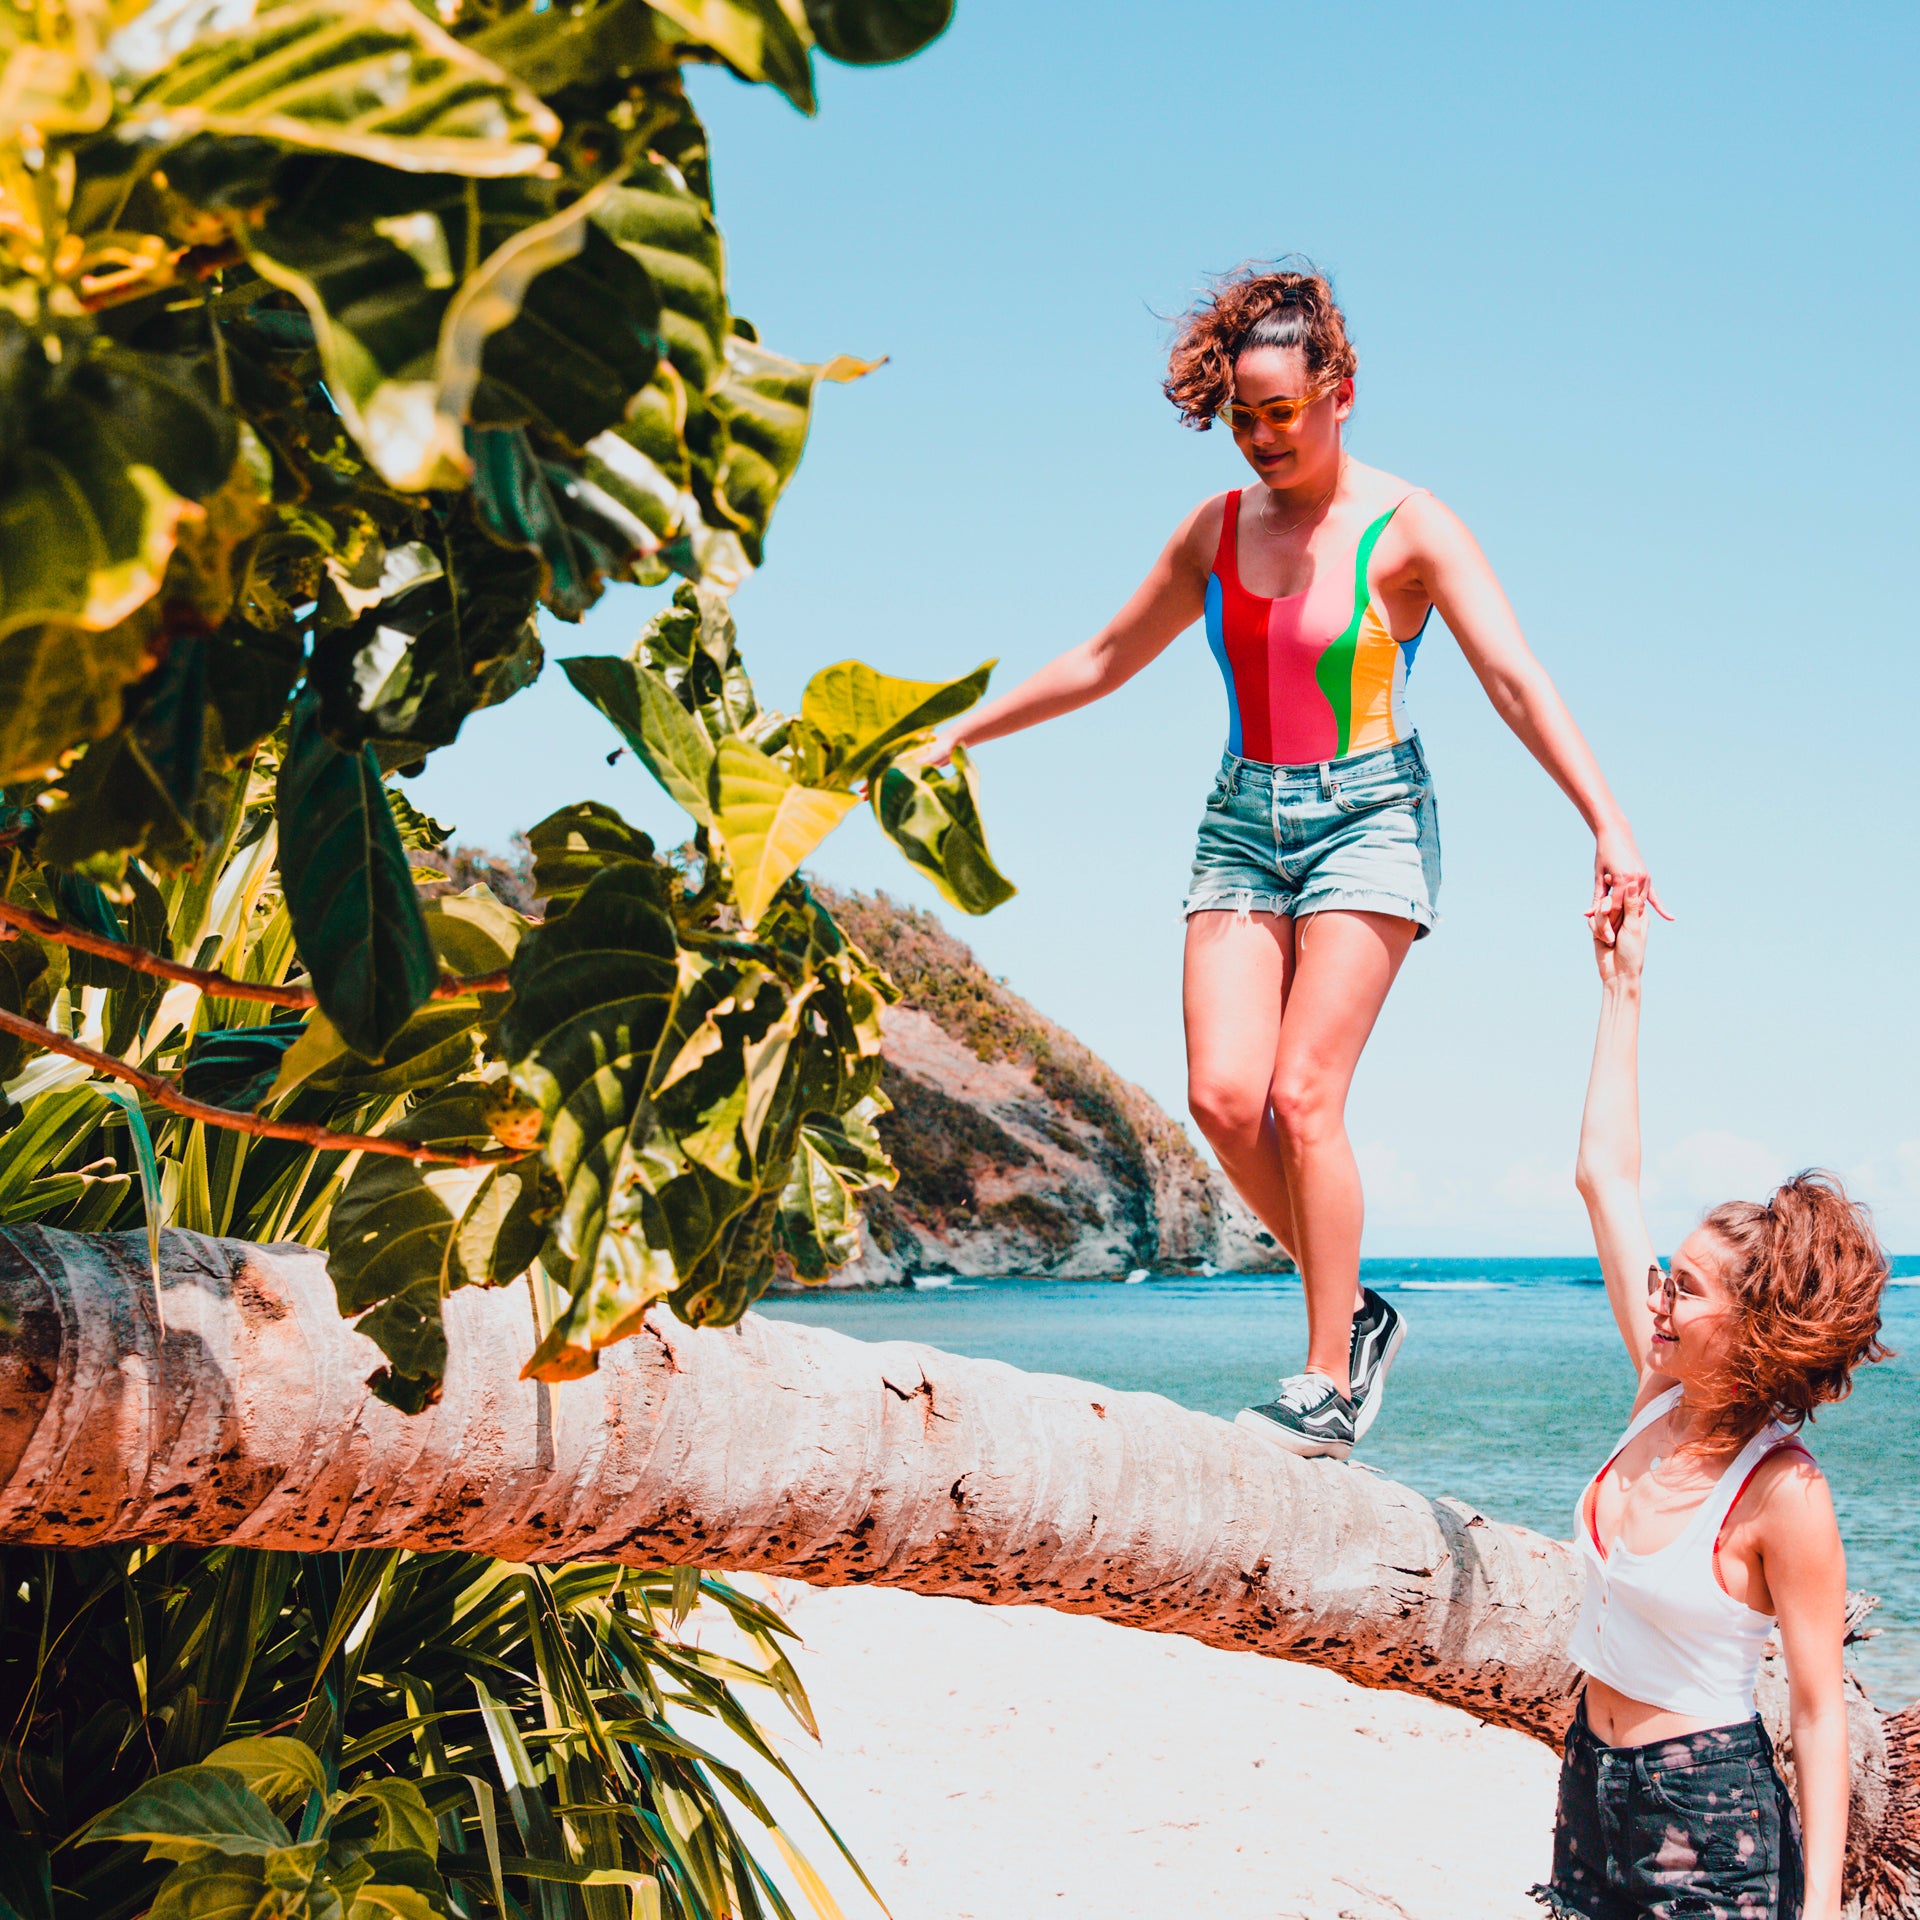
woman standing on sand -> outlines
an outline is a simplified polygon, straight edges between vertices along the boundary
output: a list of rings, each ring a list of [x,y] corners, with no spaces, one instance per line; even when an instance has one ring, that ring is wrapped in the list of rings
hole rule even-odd
[[[1853,1367],[1885,1356],[1877,1338],[1887,1262],[1866,1216],[1827,1175],[1800,1174],[1766,1202],[1717,1206],[1660,1270],[1640,1206],[1637,1041],[1647,916],[1644,886],[1631,882],[1609,932],[1595,916],[1602,1008],[1583,1125],[1578,1172],[1614,1313],[1639,1385],[1626,1434],[1579,1501],[1575,1520],[1587,1581],[1570,1654],[1588,1678],[1563,1758],[1551,1884],[1533,1891],[1562,1920],[1659,1920],[1697,1913],[1784,1920],[1839,1918],[1848,1811],[1849,1763],[1842,1671],[1846,1564],[1828,1486],[1794,1432],[1819,1406],[1846,1395]],[[1776,1623],[1785,1657],[1804,1854],[1766,1732],[1754,1712],[1756,1673]]]
[[[1086,705],[1119,688],[1201,618],[1228,688],[1229,742],[1204,812],[1188,896],[1184,993],[1191,1112],[1235,1187],[1298,1264],[1310,1321],[1307,1367],[1239,1421],[1297,1453],[1344,1458],[1373,1422],[1404,1327],[1390,1304],[1358,1283],[1364,1198],[1343,1115],[1357,1061],[1410,946],[1434,927],[1441,868],[1437,818],[1426,759],[1404,708],[1405,680],[1431,613],[1437,608],[1502,716],[1595,832],[1594,903],[1647,876],[1630,828],[1575,723],[1524,639],[1496,577],[1465,526],[1426,490],[1349,457],[1342,446],[1358,362],[1328,283],[1317,272],[1244,270],[1228,278],[1181,324],[1164,389],[1190,427],[1226,424],[1256,483],[1204,501],[1184,519],[1137,593],[1104,629],[957,725],[945,744],[976,745]]]

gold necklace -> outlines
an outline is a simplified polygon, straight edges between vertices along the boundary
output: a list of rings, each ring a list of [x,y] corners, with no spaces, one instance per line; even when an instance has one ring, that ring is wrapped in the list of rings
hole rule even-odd
[[[1334,496],[1344,475],[1344,460],[1341,460],[1329,489],[1304,512],[1298,514],[1284,526],[1275,526],[1270,512],[1275,496],[1272,489],[1268,488],[1260,510],[1260,516],[1263,526],[1281,536],[1296,530],[1311,520],[1324,509]]]

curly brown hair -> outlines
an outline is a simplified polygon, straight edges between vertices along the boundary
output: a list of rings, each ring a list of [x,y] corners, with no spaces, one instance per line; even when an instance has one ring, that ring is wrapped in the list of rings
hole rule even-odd
[[[1721,1275],[1733,1296],[1738,1317],[1732,1342],[1732,1361],[1715,1406],[1703,1409],[1722,1432],[1748,1437],[1771,1418],[1797,1429],[1820,1406],[1846,1397],[1855,1367],[1889,1357],[1891,1350],[1880,1341],[1881,1302],[1890,1267],[1866,1206],[1850,1199],[1836,1175],[1817,1169],[1800,1173],[1776,1189],[1766,1203],[1728,1202],[1711,1210],[1701,1223],[1721,1242]]]
[[[1178,324],[1163,390],[1191,429],[1207,431],[1232,395],[1234,364],[1241,353],[1255,346],[1302,349],[1309,374],[1318,382],[1353,377],[1358,361],[1328,278],[1308,264],[1299,270],[1250,263],[1221,278]]]

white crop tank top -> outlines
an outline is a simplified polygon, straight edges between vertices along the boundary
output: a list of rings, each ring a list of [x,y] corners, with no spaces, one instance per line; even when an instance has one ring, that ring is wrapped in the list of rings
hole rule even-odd
[[[1762,1459],[1785,1444],[1799,1444],[1794,1433],[1772,1421],[1747,1443],[1672,1541],[1654,1552],[1635,1554],[1617,1542],[1610,1553],[1602,1552],[1587,1504],[1608,1468],[1631,1441],[1672,1406],[1682,1390],[1677,1386],[1643,1408],[1576,1504],[1576,1530],[1586,1572],[1582,1603],[1569,1651],[1579,1668],[1634,1700],[1718,1726],[1744,1721],[1755,1712],[1755,1683],[1774,1619],[1732,1598],[1716,1578],[1715,1545],[1726,1519]]]

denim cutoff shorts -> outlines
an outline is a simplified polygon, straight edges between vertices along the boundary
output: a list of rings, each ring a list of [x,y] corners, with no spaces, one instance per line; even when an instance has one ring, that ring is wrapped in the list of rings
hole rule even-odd
[[[1758,1718],[1669,1740],[1619,1749],[1600,1743],[1587,1724],[1584,1699],[1564,1746],[1550,1884],[1530,1890],[1560,1920],[1679,1920],[1721,1915],[1726,1920],[1798,1920],[1802,1903],[1802,1864],[1796,1815],[1773,1759],[1771,1741]]]
[[[1202,819],[1184,914],[1224,910],[1300,916],[1331,910],[1375,912],[1413,920],[1420,939],[1435,927],[1441,874],[1439,831],[1431,778],[1417,734],[1396,745],[1321,763],[1278,766],[1225,754]]]

